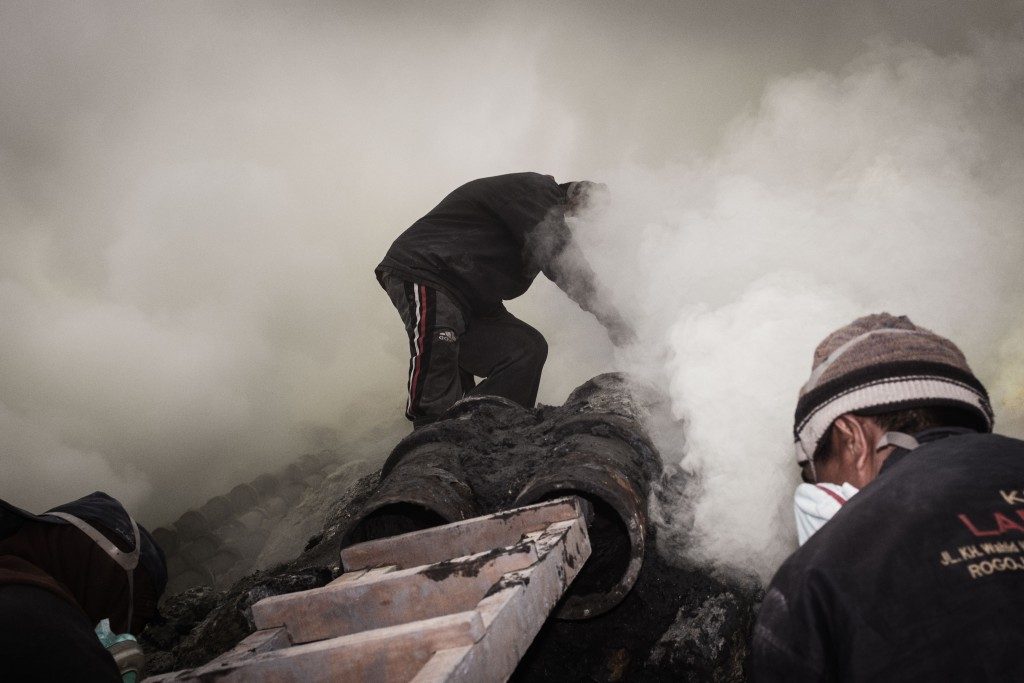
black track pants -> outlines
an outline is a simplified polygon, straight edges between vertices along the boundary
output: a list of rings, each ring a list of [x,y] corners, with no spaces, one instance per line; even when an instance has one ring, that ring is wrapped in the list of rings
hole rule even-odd
[[[534,407],[544,362],[547,355],[547,344],[540,332],[518,319],[502,307],[492,314],[466,318],[457,304],[442,291],[420,284],[407,282],[386,274],[383,278],[385,288],[405,324],[410,344],[410,357],[406,416],[418,426],[435,420],[463,395],[495,395],[510,399],[526,407]],[[474,376],[485,378],[474,387]]]

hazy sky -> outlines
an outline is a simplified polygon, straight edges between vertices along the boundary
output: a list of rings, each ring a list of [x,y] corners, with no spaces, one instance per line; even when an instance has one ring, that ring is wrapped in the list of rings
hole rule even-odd
[[[402,413],[406,347],[401,323],[371,272],[394,237],[456,185],[474,177],[524,170],[611,181],[616,204],[587,239],[594,266],[650,336],[645,349],[616,358],[600,327],[545,281],[510,308],[545,333],[552,347],[539,399],[559,404],[572,387],[599,372],[628,366],[676,388],[678,415],[694,422],[694,443],[729,432],[684,397],[727,404],[729,397],[690,391],[691,385],[737,388],[723,377],[719,333],[758,319],[765,343],[792,347],[793,368],[805,373],[815,335],[887,299],[871,253],[835,266],[813,251],[798,260],[786,240],[805,241],[810,216],[858,249],[856,226],[867,225],[878,243],[901,247],[917,283],[932,255],[967,279],[979,273],[978,300],[928,293],[893,301],[946,335],[965,335],[987,382],[1004,378],[1005,409],[1024,402],[1024,375],[1001,372],[1024,356],[1019,313],[989,305],[1015,301],[1021,208],[1003,182],[1020,179],[1022,2],[341,2],[0,2],[0,496],[36,511],[99,488],[118,495],[154,524],[317,445],[335,446],[354,457],[381,457],[406,428]],[[781,396],[747,440],[786,449],[793,393],[803,375],[783,387],[760,383],[751,396]],[[960,225],[982,225],[981,249],[944,252],[914,228],[938,217],[943,236],[962,235]],[[810,291],[835,295],[802,302],[803,337],[775,312]],[[741,366],[755,369],[758,351],[740,346]],[[741,457],[719,479],[740,478],[749,463]],[[836,191],[833,214],[814,202]],[[707,454],[691,456],[690,467],[709,467]],[[713,560],[738,550],[711,548]]]

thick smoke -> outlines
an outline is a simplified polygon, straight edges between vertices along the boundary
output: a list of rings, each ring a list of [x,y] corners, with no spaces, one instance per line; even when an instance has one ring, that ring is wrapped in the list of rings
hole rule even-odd
[[[608,180],[617,191],[610,215],[592,218],[591,252],[605,278],[616,282],[622,306],[633,310],[647,345],[624,360],[668,389],[679,429],[661,434],[662,452],[695,476],[693,485],[659,514],[672,522],[673,551],[766,579],[794,545],[791,493],[798,480],[790,433],[797,390],[809,374],[813,347],[831,330],[865,313],[884,310],[904,315],[958,342],[992,394],[999,432],[1024,435],[1024,284],[1020,269],[1024,251],[1024,42],[979,39],[969,52],[944,57],[917,46],[877,47],[839,73],[809,72],[773,83],[755,114],[736,122],[718,154],[668,171],[624,170]]]
[[[687,440],[667,429],[661,444],[705,484],[681,530],[696,532],[690,556],[764,573],[784,551],[788,536],[788,413],[817,337],[862,310],[889,308],[959,339],[992,389],[1004,428],[1020,412],[1024,329],[1018,316],[1019,205],[1011,199],[1020,182],[1019,47],[994,41],[969,50],[971,30],[992,33],[1019,20],[1019,3],[844,3],[841,9],[812,0],[769,3],[645,3],[643,13],[619,2],[427,3],[350,2],[0,3],[0,497],[37,511],[95,489],[109,490],[155,525],[310,448],[331,447],[351,458],[380,458],[408,427],[401,415],[406,346],[401,324],[371,273],[392,238],[454,187],[474,177],[528,169],[609,182],[616,203],[583,237],[592,262],[650,343],[617,360],[599,325],[543,280],[509,308],[545,333],[552,347],[540,400],[559,404],[573,387],[597,373],[625,365],[671,387]],[[925,46],[875,51],[841,73],[875,36]]]

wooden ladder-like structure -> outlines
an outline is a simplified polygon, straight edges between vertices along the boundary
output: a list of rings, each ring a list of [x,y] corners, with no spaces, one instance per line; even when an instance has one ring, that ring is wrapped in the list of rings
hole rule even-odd
[[[233,682],[390,681],[502,681],[509,677],[553,608],[591,553],[586,524],[590,506],[580,498],[569,497],[348,547],[340,553],[344,573],[325,587],[266,598],[251,607],[257,630],[233,649],[201,667],[148,678],[148,682],[185,681]]]

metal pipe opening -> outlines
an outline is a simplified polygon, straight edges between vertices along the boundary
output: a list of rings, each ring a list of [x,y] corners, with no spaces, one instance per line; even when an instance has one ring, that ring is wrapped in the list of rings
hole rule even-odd
[[[404,451],[400,459],[388,462],[390,466],[361,510],[350,522],[342,537],[341,548],[358,543],[420,530],[469,518],[478,515],[476,503],[461,466],[463,451],[456,445],[444,443],[425,443]]]
[[[579,495],[590,501],[594,509],[594,516],[588,528],[592,549],[590,558],[570,587],[555,614],[563,619],[587,619],[606,612],[621,602],[635,583],[644,559],[647,529],[646,500],[646,481],[642,475],[638,454],[620,440],[586,435],[574,435],[562,443],[555,451],[556,458],[547,469],[530,480],[518,496],[516,505],[523,505],[571,494]]]

